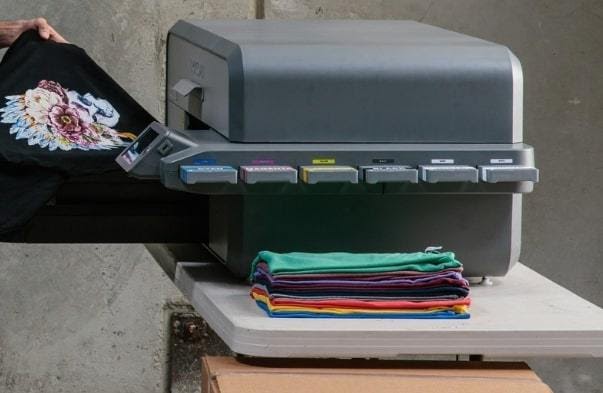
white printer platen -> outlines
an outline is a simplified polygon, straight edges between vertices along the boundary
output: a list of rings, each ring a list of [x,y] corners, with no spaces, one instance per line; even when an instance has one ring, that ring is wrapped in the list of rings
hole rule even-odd
[[[426,355],[475,354],[500,357],[546,356],[567,357],[603,357],[603,310],[522,264],[517,264],[505,278],[494,278],[490,286],[472,286],[471,320],[317,319],[291,319],[269,318],[254,303],[249,294],[249,284],[233,279],[224,267],[216,263],[181,262],[177,264],[175,283],[211,327],[235,353],[257,357],[340,358],[391,358],[409,355]]]

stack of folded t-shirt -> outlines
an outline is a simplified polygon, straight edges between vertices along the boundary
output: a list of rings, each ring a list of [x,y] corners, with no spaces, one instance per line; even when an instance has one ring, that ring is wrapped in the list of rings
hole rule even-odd
[[[470,303],[468,282],[462,277],[462,265],[451,252],[432,252],[369,254],[338,253],[277,253],[262,250],[252,263],[251,279],[252,283],[251,296],[262,309],[271,317],[300,318],[358,318],[459,319],[469,318],[468,307]]]

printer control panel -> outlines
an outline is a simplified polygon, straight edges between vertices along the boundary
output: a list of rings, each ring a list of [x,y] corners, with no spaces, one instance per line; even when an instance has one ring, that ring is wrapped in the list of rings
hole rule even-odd
[[[297,168],[283,165],[277,166],[242,166],[238,169],[232,166],[216,165],[184,165],[179,167],[179,176],[182,182],[189,185],[204,183],[223,183],[236,184],[240,181],[247,184],[268,183],[283,183],[296,184],[300,181],[307,184],[328,183],[349,183],[356,184],[363,182],[368,184],[391,183],[416,183],[420,182],[431,183],[464,182],[474,183],[483,182],[488,183],[511,182],[539,182],[539,170],[533,167],[493,165],[476,167],[465,165],[422,165],[417,168],[401,165],[362,166],[360,167],[333,165],[310,165]]]
[[[256,185],[286,185],[288,192],[303,189],[312,192],[318,184],[352,185],[354,190],[382,185],[405,185],[405,190],[424,192],[490,192],[528,192],[539,179],[539,170],[534,166],[533,149],[525,144],[321,144],[232,143],[213,131],[182,132],[170,129],[158,123],[154,123],[117,157],[117,162],[134,177],[157,178],[168,188],[200,193],[227,192],[243,193],[266,189]],[[352,190],[348,187],[344,192]]]

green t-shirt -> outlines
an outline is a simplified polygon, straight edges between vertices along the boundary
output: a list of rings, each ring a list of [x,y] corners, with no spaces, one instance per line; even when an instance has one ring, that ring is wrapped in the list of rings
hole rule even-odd
[[[455,259],[454,252],[426,252],[404,253],[346,253],[342,252],[324,253],[308,253],[296,252],[280,254],[268,251],[260,251],[252,263],[252,273],[256,269],[256,264],[262,261],[266,262],[271,273],[275,275],[282,274],[310,274],[333,273],[374,273],[400,271],[435,272],[446,269],[463,267],[461,263]]]

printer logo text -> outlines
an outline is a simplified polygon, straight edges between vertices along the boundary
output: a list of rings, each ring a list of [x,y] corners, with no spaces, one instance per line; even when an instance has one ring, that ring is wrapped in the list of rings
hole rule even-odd
[[[193,74],[201,79],[204,79],[205,75],[205,68],[203,64],[199,61],[198,60],[190,59],[190,64],[191,70]]]

